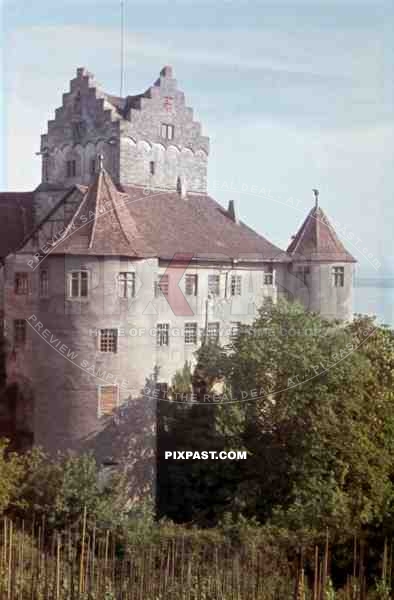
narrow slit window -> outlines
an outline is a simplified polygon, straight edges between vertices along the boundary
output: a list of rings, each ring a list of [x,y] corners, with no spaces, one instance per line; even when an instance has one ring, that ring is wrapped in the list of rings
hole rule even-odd
[[[73,160],[69,160],[66,162],[66,166],[67,176],[69,178],[75,177],[76,175],[77,168],[76,165],[76,161],[74,158]]]
[[[24,319],[17,319],[15,320],[14,321],[14,343],[15,347],[21,347],[25,345],[26,339],[26,320]]]
[[[44,270],[40,270],[40,276],[39,287],[40,297],[48,297],[49,289],[49,282],[48,271],[43,269]]]

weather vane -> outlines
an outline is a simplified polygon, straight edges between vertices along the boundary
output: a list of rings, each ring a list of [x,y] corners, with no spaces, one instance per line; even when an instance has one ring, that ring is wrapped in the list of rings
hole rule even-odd
[[[320,190],[316,189],[311,190],[313,191],[315,198],[315,206],[317,209],[318,205],[319,191]]]

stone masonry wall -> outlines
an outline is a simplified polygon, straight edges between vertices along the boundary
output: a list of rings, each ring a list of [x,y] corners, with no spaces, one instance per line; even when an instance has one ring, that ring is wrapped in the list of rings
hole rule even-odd
[[[184,94],[178,89],[170,67],[165,67],[154,85],[141,95],[123,99],[125,109],[115,107],[111,97],[102,91],[91,74],[83,69],[77,69],[77,77],[70,82],[70,91],[64,94],[62,106],[56,110],[54,120],[48,122],[48,132],[41,138],[42,166],[42,183],[68,187],[74,184],[89,184],[93,177],[93,165],[100,153],[104,155],[104,166],[115,181],[125,185],[137,185],[174,190],[181,184],[186,191],[204,193],[207,189],[207,168],[209,149],[209,139],[201,134],[201,124],[193,120],[193,110],[186,106]],[[163,135],[162,125],[174,126],[173,135],[170,139]],[[67,161],[75,161],[76,169],[75,175],[67,171]]]
[[[63,184],[66,188],[76,183],[88,185],[92,179],[92,161],[96,160],[98,154],[104,154],[104,166],[114,179],[118,181],[119,171],[119,146],[117,141],[119,137],[119,122],[121,117],[108,101],[106,96],[99,88],[92,75],[83,69],[78,69],[76,78],[70,82],[70,91],[64,94],[62,106],[55,111],[55,119],[48,122],[48,133],[42,136],[41,142],[42,162],[42,183],[50,183]],[[76,171],[75,176],[67,176],[67,161],[76,160]]]
[[[179,91],[170,67],[164,67],[156,83],[143,96],[133,103],[128,112],[127,119],[121,122],[120,163],[120,180],[122,184],[134,184],[167,189],[176,189],[179,178],[186,191],[207,192],[207,166],[209,150],[209,139],[201,134],[201,124],[193,120],[193,110],[185,105],[185,98],[183,92]],[[167,139],[162,134],[162,125],[170,125],[174,127],[172,139]],[[151,173],[151,163],[154,163],[154,174]]]

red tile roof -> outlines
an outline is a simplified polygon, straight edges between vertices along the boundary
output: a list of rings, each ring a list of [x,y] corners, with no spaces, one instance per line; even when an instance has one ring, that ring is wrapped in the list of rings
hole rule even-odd
[[[288,247],[287,251],[293,258],[300,259],[321,261],[358,262],[346,249],[338,237],[323,210],[318,206],[314,206],[307,216],[297,233]]]
[[[128,208],[142,236],[155,250],[155,254],[161,258],[170,258],[177,253],[192,253],[195,257],[216,258],[241,258],[253,260],[288,260],[285,252],[241,222],[235,222],[224,208],[207,194],[187,194],[185,199],[177,192],[155,190],[150,192],[137,187],[128,187],[124,189],[128,196]]]
[[[16,192],[14,193],[0,193],[0,224],[1,228],[0,245],[0,260],[15,250],[24,238],[33,227],[33,208],[34,192]]]
[[[52,253],[108,255],[121,255],[133,257],[157,257],[171,260],[175,254],[192,254],[195,258],[216,259],[220,260],[241,259],[255,261],[289,261],[287,254],[242,223],[236,223],[225,209],[210,197],[203,194],[189,194],[183,198],[177,191],[146,190],[137,186],[117,189],[106,171],[101,171],[89,188],[78,188],[82,193],[82,199],[70,221],[63,237],[56,245]]]
[[[82,199],[79,205],[67,226],[61,240],[57,243],[53,253],[108,255],[143,256],[153,252],[141,235],[127,207],[127,196],[117,190],[111,178],[106,171],[100,170],[95,180],[89,188],[78,188],[82,193]]]

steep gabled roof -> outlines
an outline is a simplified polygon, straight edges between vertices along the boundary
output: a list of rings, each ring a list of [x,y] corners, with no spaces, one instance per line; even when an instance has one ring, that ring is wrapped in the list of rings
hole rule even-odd
[[[22,244],[25,249],[36,239],[41,247],[45,245],[51,246],[51,254],[108,255],[119,255],[139,258],[157,257],[165,260],[184,254],[199,259],[224,261],[233,259],[262,262],[269,261],[286,262],[290,260],[286,253],[244,224],[234,219],[234,215],[205,194],[182,194],[176,191],[147,190],[141,187],[134,186],[118,189],[107,172],[102,167],[90,187],[79,186],[70,189],[34,230],[24,239]],[[51,222],[59,233],[54,233]]]
[[[51,253],[58,254],[70,254],[121,255],[139,257],[152,254],[152,250],[141,237],[134,221],[127,207],[127,195],[118,191],[108,173],[102,167],[90,187],[85,189],[80,204],[66,226],[64,233]]]
[[[129,198],[127,206],[144,240],[155,249],[155,255],[163,259],[171,258],[177,253],[191,253],[196,258],[220,259],[227,258],[235,258],[254,261],[288,261],[289,259],[285,252],[254,231],[242,222],[236,222],[228,211],[207,194],[188,193],[184,199],[178,192],[154,190],[147,194],[141,187],[128,186],[123,188]]]
[[[16,249],[26,235],[33,228],[33,208],[34,192],[16,192],[14,193],[0,193],[0,222],[1,226],[0,247],[0,260]]]
[[[309,213],[287,249],[287,253],[293,258],[300,259],[333,262],[357,262],[355,258],[348,252],[338,237],[334,229],[322,209],[316,204]]]

